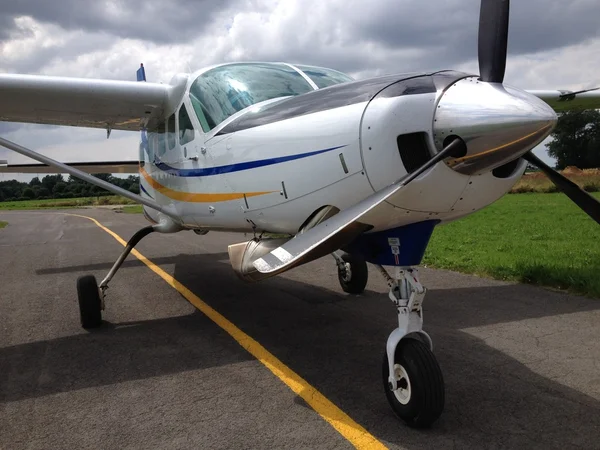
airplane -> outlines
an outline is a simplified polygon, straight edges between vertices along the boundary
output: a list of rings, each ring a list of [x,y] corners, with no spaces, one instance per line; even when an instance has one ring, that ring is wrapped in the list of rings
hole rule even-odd
[[[509,20],[509,0],[481,0],[478,43],[479,75],[446,70],[388,75],[357,81],[337,70],[289,63],[241,62],[214,65],[190,74],[176,74],[168,84],[149,83],[142,63],[135,82],[9,74],[0,75],[0,121],[98,128],[141,132],[139,160],[66,164],[0,137],[0,145],[41,163],[23,166],[4,163],[1,172],[66,173],[142,204],[145,217],[151,224],[135,233],[105,278],[99,284],[92,274],[77,279],[77,292],[82,326],[87,329],[101,326],[108,285],[138,241],[153,232],[168,233],[191,231],[203,236],[212,231],[251,233],[255,237],[228,247],[232,268],[243,281],[258,282],[329,254],[333,255],[342,289],[349,294],[361,294],[368,280],[368,262],[376,266],[389,282],[389,297],[397,312],[398,326],[387,338],[382,365],[382,381],[387,400],[395,414],[412,428],[430,427],[443,413],[445,391],[442,373],[434,355],[431,337],[423,330],[423,304],[426,291],[417,270],[435,227],[474,213],[501,198],[521,178],[529,162],[539,168],[590,217],[600,224],[600,203],[531,153],[554,129],[559,111],[600,107],[600,91],[522,90],[503,84],[506,66]],[[132,194],[89,173],[140,173],[140,195]]]

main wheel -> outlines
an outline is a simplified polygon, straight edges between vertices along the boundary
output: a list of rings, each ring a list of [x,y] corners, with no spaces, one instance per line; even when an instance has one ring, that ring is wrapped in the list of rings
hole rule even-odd
[[[401,341],[396,348],[394,366],[395,372],[398,379],[398,389],[393,391],[389,382],[389,371],[387,353],[383,357],[382,375],[384,387],[387,399],[395,413],[410,426],[416,428],[427,428],[436,421],[443,411],[445,399],[444,384],[441,370],[431,350],[423,343],[415,339],[407,338]]]
[[[341,269],[338,266],[338,278],[343,291],[352,294],[359,294],[363,292],[366,286],[368,279],[368,269],[366,261],[363,259],[347,253],[344,253],[341,257],[345,263],[345,267]]]
[[[95,328],[99,327],[102,323],[101,302],[100,295],[96,278],[92,275],[86,275],[77,279],[77,289],[81,323],[82,327],[86,329]]]

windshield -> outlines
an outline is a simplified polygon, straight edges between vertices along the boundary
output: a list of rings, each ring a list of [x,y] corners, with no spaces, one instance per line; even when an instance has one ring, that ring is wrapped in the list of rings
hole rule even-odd
[[[309,92],[313,89],[303,76],[293,69],[283,64],[253,63],[244,63],[221,66],[210,70],[200,75],[192,84],[190,90],[190,98],[195,111],[205,132],[213,128],[237,112],[252,105],[268,100],[280,97],[293,96]]]
[[[323,88],[337,84],[351,81],[355,81],[351,77],[335,70],[318,67],[302,65],[296,65],[297,68],[305,73],[319,88]]]

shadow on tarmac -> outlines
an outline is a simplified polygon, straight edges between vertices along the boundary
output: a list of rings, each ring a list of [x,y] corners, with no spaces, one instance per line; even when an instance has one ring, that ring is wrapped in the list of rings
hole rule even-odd
[[[410,448],[595,448],[600,427],[600,401],[535,373],[513,358],[489,346],[463,329],[599,309],[600,304],[583,298],[565,302],[563,296],[529,286],[511,285],[472,288],[429,290],[425,305],[425,327],[432,337],[446,384],[446,408],[441,418],[430,430],[418,431],[408,428],[394,416],[385,399],[381,377],[381,361],[385,342],[396,321],[395,311],[385,296],[371,291],[359,296],[350,296],[306,283],[280,277],[249,285],[237,279],[229,265],[217,261],[227,258],[225,253],[158,258],[152,262],[175,264],[175,278],[260,343],[380,440]],[[100,331],[0,349],[0,403],[202,368],[228,365],[253,358],[200,312],[191,315],[133,323],[106,324]],[[38,274],[107,270],[112,262],[102,264],[39,270]],[[57,361],[40,383],[40,361]],[[125,266],[136,266],[143,263],[130,259]],[[299,396],[296,403],[307,406]]]

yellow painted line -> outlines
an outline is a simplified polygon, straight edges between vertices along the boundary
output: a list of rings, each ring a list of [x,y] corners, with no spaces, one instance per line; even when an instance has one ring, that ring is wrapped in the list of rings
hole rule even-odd
[[[242,199],[245,195],[247,198],[272,193],[276,191],[240,193],[193,193],[174,190],[168,187],[164,186],[153,178],[151,176],[144,168],[140,167],[139,171],[148,183],[156,190],[165,196],[178,201],[187,202],[218,202]]]
[[[282,362],[255,340],[202,300],[186,287],[169,274],[153,263],[134,248],[131,253],[171,286],[184,296],[189,302],[225,331],[294,392],[307,402],[318,414],[355,447],[361,449],[383,449],[387,448],[376,438],[339,408],[305,380]],[[100,223],[96,219],[81,215],[64,213],[68,215],[88,219],[110,235],[122,245],[126,247],[126,241],[117,234]]]

